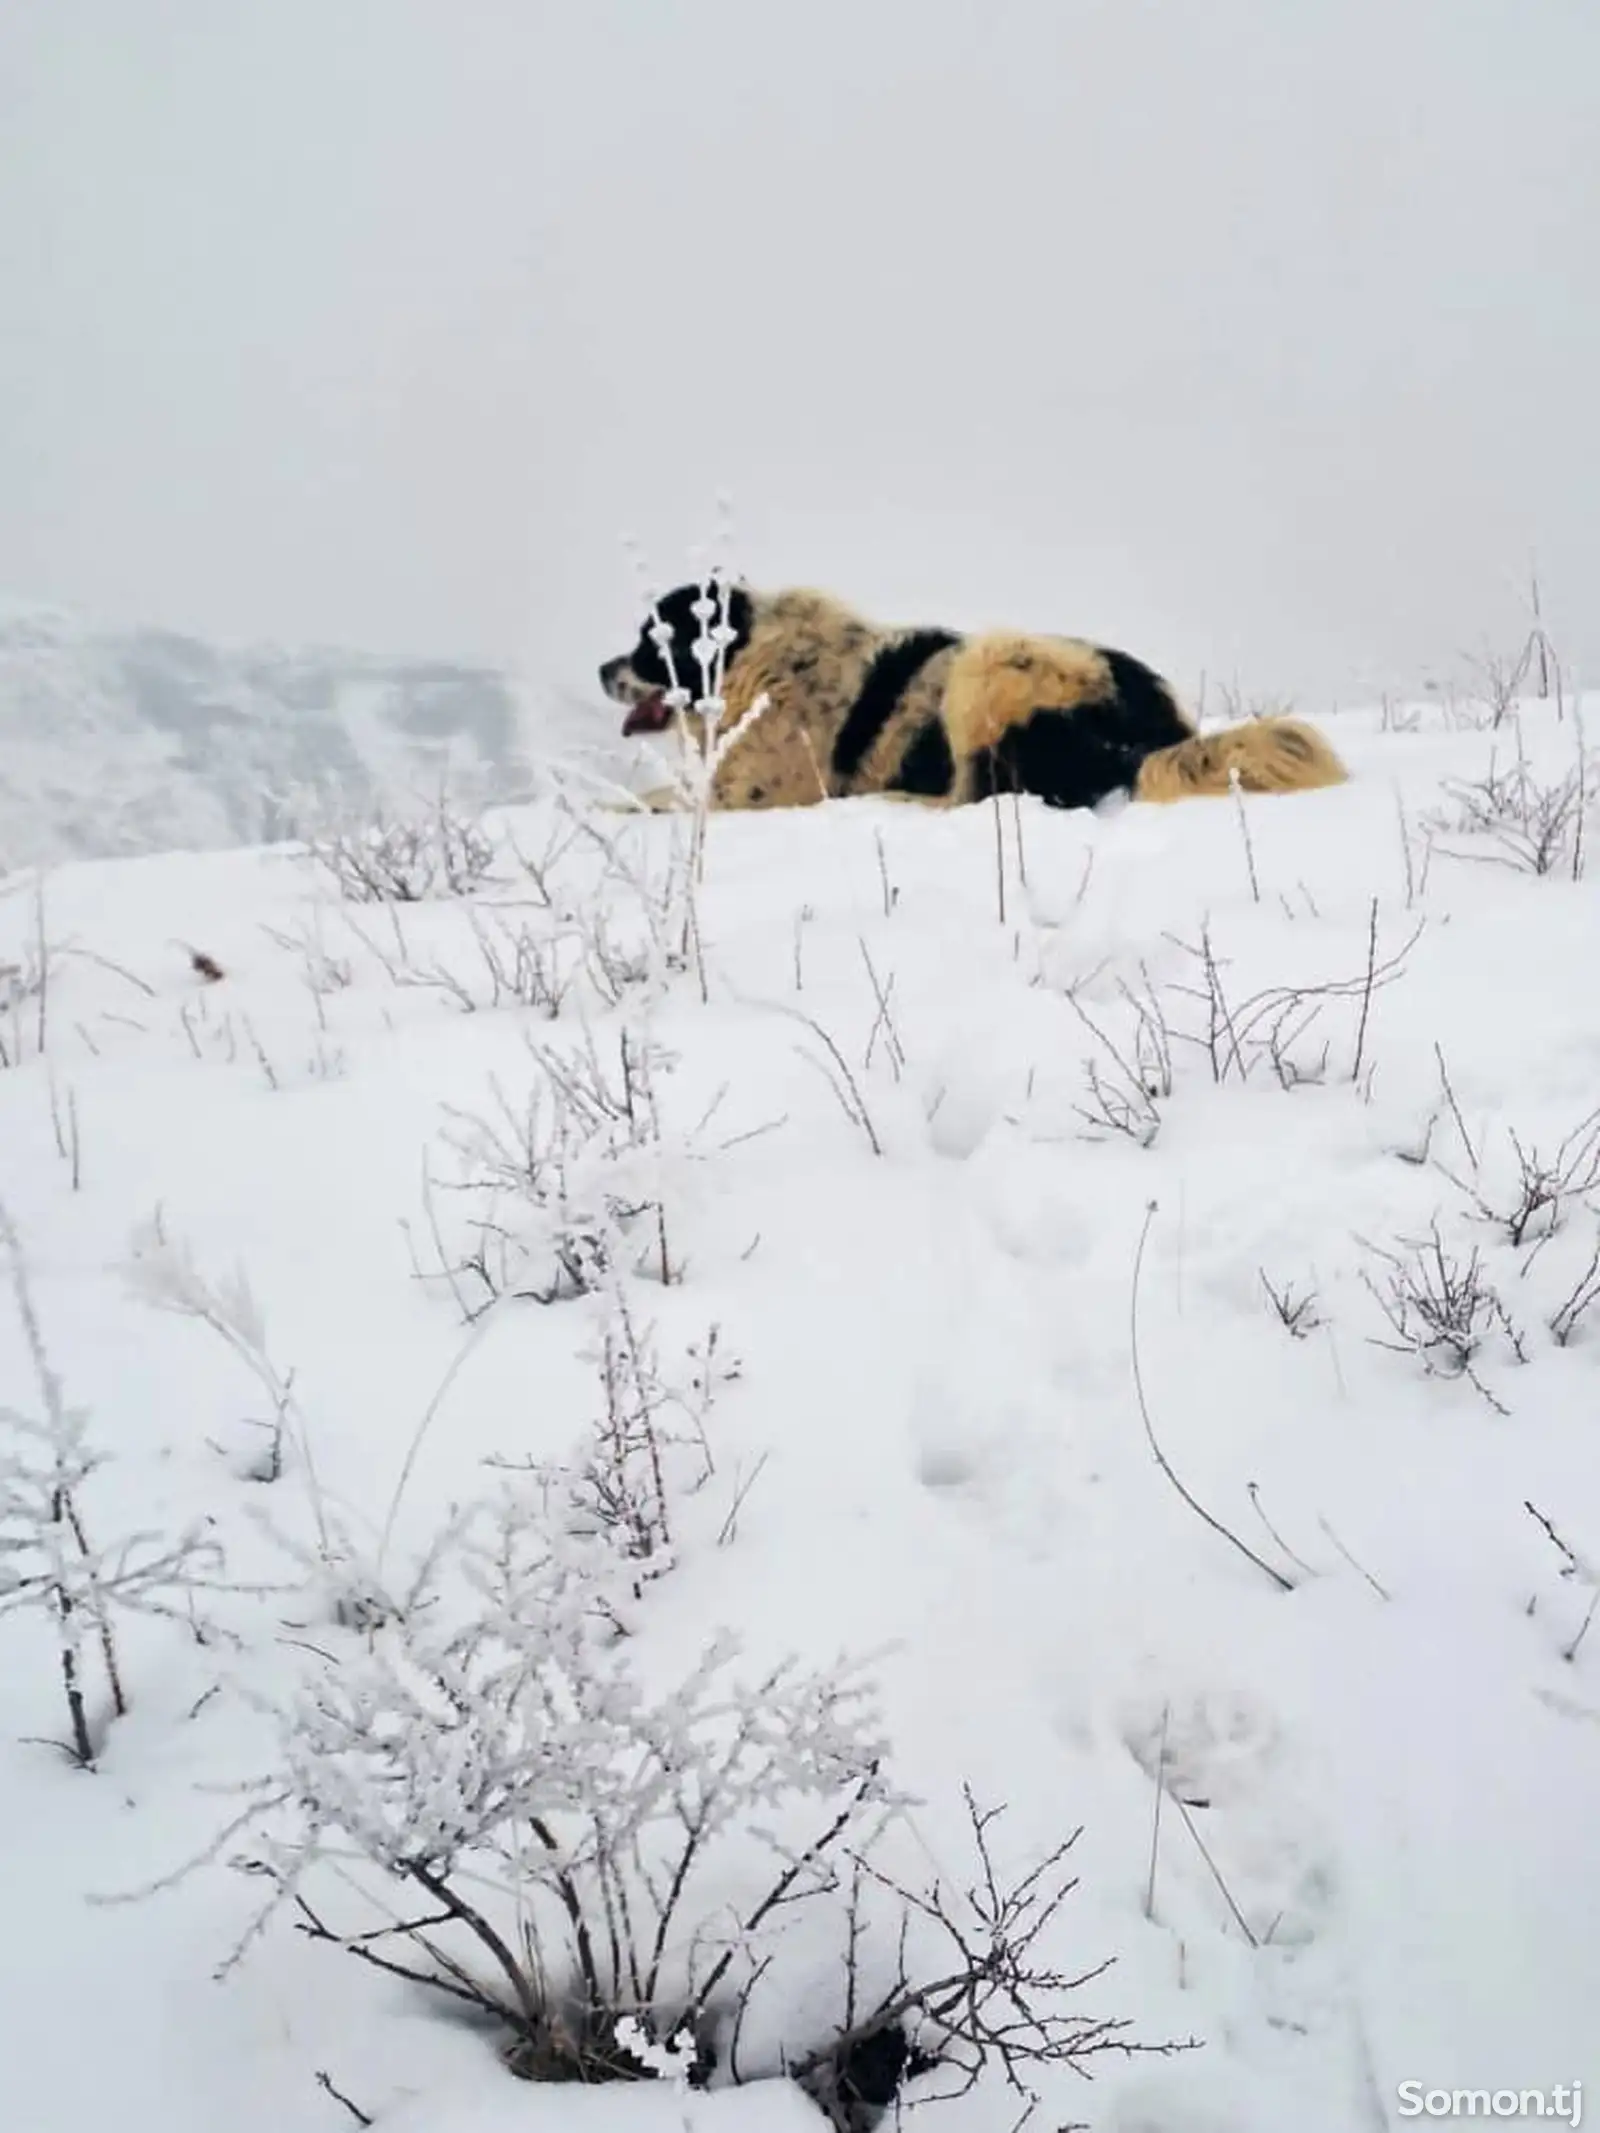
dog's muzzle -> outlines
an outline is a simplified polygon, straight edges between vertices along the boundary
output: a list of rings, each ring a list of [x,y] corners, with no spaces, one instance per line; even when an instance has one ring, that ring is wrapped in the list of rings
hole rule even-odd
[[[665,731],[672,723],[672,713],[666,701],[665,692],[658,690],[631,705],[623,722],[624,736]]]
[[[602,690],[612,700],[624,706],[627,712],[622,729],[625,736],[664,731],[672,724],[672,713],[666,701],[666,690],[646,683],[637,676],[626,656],[605,662],[598,670]]]

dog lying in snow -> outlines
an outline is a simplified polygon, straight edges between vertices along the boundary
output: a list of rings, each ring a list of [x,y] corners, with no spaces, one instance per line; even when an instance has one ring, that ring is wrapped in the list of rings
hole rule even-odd
[[[949,807],[1016,790],[1062,808],[1091,807],[1116,792],[1154,803],[1225,794],[1300,792],[1344,782],[1348,773],[1316,730],[1291,717],[1259,718],[1201,736],[1162,677],[1127,654],[1068,637],[1001,631],[966,635],[942,628],[879,626],[823,593],[798,589],[767,594],[732,585],[723,593],[719,737],[732,737],[714,771],[710,803],[718,810],[803,806],[830,798],[869,793]],[[673,728],[680,711],[675,689],[700,674],[694,649],[708,634],[703,588],[688,584],[665,595],[630,651],[600,666],[601,687],[625,711],[624,734],[657,734]],[[681,708],[691,741],[704,745],[704,714]],[[645,796],[650,807],[679,804],[668,790]]]

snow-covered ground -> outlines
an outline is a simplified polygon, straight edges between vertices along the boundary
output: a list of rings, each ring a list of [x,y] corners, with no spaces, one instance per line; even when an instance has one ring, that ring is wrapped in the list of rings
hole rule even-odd
[[[871,801],[710,822],[693,946],[679,968],[677,824],[530,806],[496,818],[500,863],[471,897],[389,907],[340,901],[325,870],[286,848],[76,864],[0,882],[0,1184],[49,1362],[106,1462],[75,1493],[91,1545],[175,1545],[198,1519],[223,1552],[171,1620],[114,1609],[128,1714],[108,1727],[96,1639],[80,1649],[99,1760],[72,1768],[55,1626],[42,1606],[0,1615],[0,2118],[10,2133],[282,2133],[370,2122],[396,2133],[754,2133],[822,2122],[794,2089],[534,2088],[503,2071],[491,2026],[309,1934],[291,1903],[215,1982],[270,1889],[226,1862],[264,1847],[250,1832],[152,1895],[240,1812],[247,1782],[343,1802],[353,1826],[432,1816],[440,1858],[472,1819],[467,1751],[421,1709],[370,1752],[386,1665],[491,1606],[447,1548],[439,1608],[377,1627],[347,1600],[357,1577],[400,1595],[452,1509],[503,1488],[551,1533],[607,1408],[595,1346],[649,1333],[663,1472],[621,1446],[631,1502],[671,1528],[594,1665],[664,1697],[727,1628],[749,1672],[863,1656],[880,1695],[889,1781],[917,1796],[871,1856],[910,1889],[942,1876],[953,1916],[975,1868],[962,1787],[989,1806],[1002,1884],[1082,1830],[1036,1958],[1068,1976],[1112,1965],[1060,2002],[1137,2044],[1199,2046],[1044,2069],[1036,2124],[1119,2133],[1363,2133],[1408,2122],[1400,2088],[1510,2090],[1600,2081],[1600,1621],[1600,1304],[1582,1310],[1600,1231],[1600,878],[1555,819],[1549,872],[1517,863],[1525,823],[1580,759],[1572,704],[1526,706],[1522,803],[1503,789],[1518,743],[1442,706],[1328,720],[1354,782],[1311,796],[1061,816],[1029,804],[938,815]],[[843,2025],[847,1898],[820,1892],[763,1920],[749,2067],[774,2073]],[[714,1936],[774,1883],[755,1823],[816,1834],[829,1802],[782,1796],[734,1819],[681,1921]],[[338,1931],[363,1932],[426,1900],[339,1858],[312,1861],[302,1893]],[[996,2060],[961,2101],[936,2070],[903,2092],[913,2123],[1000,2133],[1022,2108]],[[45,1409],[8,1273],[0,1298],[0,1408]],[[291,1768],[274,1713],[314,1692],[326,1764]],[[858,1962],[866,1991],[895,1982],[894,1904],[881,1888]],[[1499,830],[1448,831],[1468,787],[1494,762]],[[77,1575],[67,1539],[0,1561],[0,1577]],[[426,1781],[375,1805],[376,1768],[437,1752]],[[43,1445],[0,1423],[0,1492]],[[292,1797],[269,1824],[281,1872],[305,1834]],[[481,1855],[458,1885],[499,1916]],[[526,1463],[567,1463],[540,1498]]]

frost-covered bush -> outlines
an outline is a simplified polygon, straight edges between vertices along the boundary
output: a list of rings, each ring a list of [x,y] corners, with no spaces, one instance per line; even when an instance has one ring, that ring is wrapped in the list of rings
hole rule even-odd
[[[358,822],[321,809],[305,839],[307,850],[343,901],[359,903],[412,903],[440,897],[465,897],[491,881],[497,853],[477,811],[452,799],[443,788],[428,804],[398,815],[379,805]]]
[[[1444,788],[1450,803],[1429,818],[1428,827],[1439,835],[1470,840],[1467,850],[1536,876],[1563,874],[1576,881],[1583,877],[1600,776],[1600,763],[1586,745],[1581,714],[1574,719],[1575,749],[1568,769],[1546,775],[1535,769],[1525,752],[1520,717],[1512,716],[1516,748],[1509,763],[1493,755],[1487,768],[1477,780],[1448,782]]]
[[[0,1405],[0,1614],[37,1609],[51,1624],[70,1731],[64,1749],[82,1767],[95,1763],[101,1729],[92,1708],[88,1672],[91,1654],[99,1658],[111,1714],[122,1717],[129,1707],[114,1633],[118,1611],[192,1620],[194,1594],[213,1585],[223,1566],[222,1551],[205,1524],[196,1524],[174,1539],[151,1532],[129,1532],[102,1546],[92,1541],[83,1505],[86,1485],[109,1456],[90,1442],[88,1414],[67,1404],[61,1380],[49,1360],[20,1237],[6,1209],[0,1204],[0,1242],[9,1258],[11,1290],[39,1398],[36,1414]]]
[[[662,1126],[659,1082],[675,1061],[640,1021],[630,1019],[605,1040],[590,1026],[577,1043],[529,1045],[532,1073],[521,1097],[511,1098],[498,1081],[491,1083],[492,1106],[482,1114],[451,1108],[445,1137],[458,1167],[450,1188],[469,1200],[468,1238],[453,1255],[441,1249],[442,1262],[469,1319],[507,1291],[547,1302],[596,1291],[620,1269],[641,1272],[669,1285],[677,1274],[669,1243],[664,1170],[671,1156],[690,1157],[693,1138],[669,1143]],[[462,1293],[462,1277],[470,1278],[474,1290]]]
[[[638,2078],[640,2069],[616,2029],[621,2017],[643,2019],[659,2042],[686,2032],[702,2041],[731,2006],[796,1908],[833,1885],[833,1857],[899,1797],[881,1773],[887,1748],[870,1689],[851,1669],[774,1668],[753,1681],[735,1677],[736,1644],[722,1638],[665,1691],[646,1686],[633,1643],[610,1628],[633,1610],[626,1564],[609,1546],[549,1536],[539,1489],[512,1486],[453,1526],[407,1612],[312,1674],[278,1710],[279,1764],[244,1818],[260,1827],[249,1861],[310,1934],[499,2018],[517,2069],[544,2078]],[[330,1921],[330,1894],[356,1886],[371,1905],[347,1926]],[[396,1908],[405,1889],[420,1905]]]
[[[1108,1967],[1063,1968],[1049,1950],[1070,1893],[1073,1834],[1035,1865],[1009,1877],[991,1852],[993,1811],[967,1799],[976,1862],[969,1886],[897,1878],[887,1846],[914,1803],[887,1775],[889,1747],[872,1683],[855,1664],[742,1672],[738,1641],[722,1634],[665,1687],[646,1679],[639,1638],[628,1562],[603,1539],[550,1533],[541,1490],[522,1483],[454,1520],[432,1549],[405,1611],[317,1665],[275,1708],[277,1764],[208,1856],[249,1835],[234,1863],[272,1882],[272,1895],[236,1957],[284,1906],[305,1935],[494,2020],[510,2070],[543,2081],[677,2079],[718,2086],[788,2072],[846,2133],[869,2126],[906,2079],[927,2074],[932,2095],[959,2095],[992,2074],[1026,2102],[1044,2069],[1082,2071],[1098,2054],[1174,2049],[1132,2042],[1124,2022],[1077,2012],[1076,1997]]]

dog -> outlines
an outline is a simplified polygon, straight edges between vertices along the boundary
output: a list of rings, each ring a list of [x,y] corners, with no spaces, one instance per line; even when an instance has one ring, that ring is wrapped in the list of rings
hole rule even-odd
[[[1053,808],[1091,808],[1116,792],[1159,804],[1230,793],[1298,792],[1343,783],[1348,773],[1323,736],[1297,718],[1264,717],[1201,735],[1162,677],[1128,654],[1065,636],[879,626],[823,592],[685,585],[664,596],[631,650],[599,667],[601,688],[625,712],[624,735],[660,734],[682,719],[689,739],[704,747],[706,712],[689,700],[703,696],[697,646],[714,667],[716,739],[730,740],[712,774],[711,805],[719,811],[800,806],[864,793],[951,807],[1005,792],[1031,793]],[[673,793],[657,791],[644,802],[656,808],[678,804]]]

